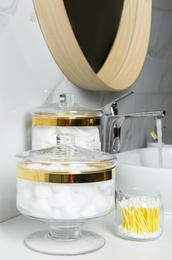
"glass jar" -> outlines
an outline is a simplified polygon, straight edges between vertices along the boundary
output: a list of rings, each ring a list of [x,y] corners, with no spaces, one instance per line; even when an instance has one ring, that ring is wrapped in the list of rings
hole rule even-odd
[[[74,103],[74,95],[69,93],[60,95],[60,102],[49,105],[45,105],[41,107],[31,108],[30,112],[32,116],[32,149],[40,149],[56,145],[56,135],[63,133],[64,134],[73,134],[75,137],[75,143],[79,146],[87,149],[99,151],[101,150],[101,140],[100,131],[101,117],[103,112],[99,109],[94,109],[86,107],[80,104]]]
[[[23,215],[48,223],[51,228],[47,231],[36,232],[25,239],[25,242],[28,247],[36,251],[51,254],[62,255],[81,254],[94,251],[102,247],[105,242],[104,238],[94,233],[86,231],[81,231],[81,224],[87,220],[105,215],[111,212],[114,208],[115,171],[116,161],[116,156],[107,153],[91,151],[74,145],[74,135],[59,135],[57,138],[57,145],[52,147],[39,150],[26,151],[26,152],[16,155],[17,163],[17,208]],[[70,241],[69,248],[65,243]],[[55,238],[57,243],[53,246]],[[60,242],[60,246],[56,245]]]
[[[162,234],[163,226],[163,208],[161,194],[160,192],[152,189],[138,188],[133,188],[127,189],[121,189],[116,192],[116,199],[115,222],[116,231],[118,235],[124,238],[134,240],[139,240],[143,241],[146,240],[150,240],[158,238]]]

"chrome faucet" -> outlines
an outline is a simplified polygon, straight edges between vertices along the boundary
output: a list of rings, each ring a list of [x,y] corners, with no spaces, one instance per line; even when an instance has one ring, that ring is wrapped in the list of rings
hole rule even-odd
[[[118,109],[117,102],[121,100],[129,95],[133,94],[135,92],[130,92],[126,94],[125,94],[113,102],[110,107],[110,112],[111,113],[107,114],[104,113],[102,120],[102,131],[103,135],[102,148],[103,151],[113,154],[119,153],[120,151],[120,134],[122,125],[126,119],[131,118],[151,117],[158,118],[163,118],[166,112],[164,111],[153,111],[149,112],[131,113],[120,115],[118,115]]]

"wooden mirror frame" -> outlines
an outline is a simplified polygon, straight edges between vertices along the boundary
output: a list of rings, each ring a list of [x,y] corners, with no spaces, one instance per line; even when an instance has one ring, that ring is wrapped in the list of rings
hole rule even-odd
[[[118,31],[111,49],[103,65],[99,71],[95,73],[89,64],[82,51],[73,32],[65,7],[63,0],[33,0],[38,20],[46,42],[55,61],[59,67],[69,80],[79,87],[87,90],[102,91],[122,91],[130,87],[135,81],[141,72],[146,56],[149,42],[151,25],[152,5],[152,0],[125,0]]]

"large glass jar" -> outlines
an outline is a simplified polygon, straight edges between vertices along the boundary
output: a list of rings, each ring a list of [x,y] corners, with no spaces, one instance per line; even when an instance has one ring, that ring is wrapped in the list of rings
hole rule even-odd
[[[56,144],[56,135],[63,133],[64,134],[73,134],[75,137],[75,143],[79,146],[87,149],[101,151],[101,143],[100,128],[102,112],[100,109],[95,109],[86,107],[80,104],[74,102],[74,95],[69,93],[60,95],[60,102],[30,109],[30,112],[32,116],[32,149],[40,149],[52,146]]]
[[[52,147],[39,150],[26,151],[26,152],[16,155],[17,163],[17,204],[18,210],[24,215],[47,223],[51,226],[48,231],[36,232],[25,239],[25,244],[30,248],[36,251],[46,253],[58,255],[62,255],[81,254],[94,251],[102,247],[105,242],[104,238],[92,232],[85,231],[81,231],[81,224],[89,219],[95,218],[106,215],[114,209],[115,177],[116,156],[107,153],[91,151],[74,145],[74,135],[62,135],[57,136],[57,145]]]

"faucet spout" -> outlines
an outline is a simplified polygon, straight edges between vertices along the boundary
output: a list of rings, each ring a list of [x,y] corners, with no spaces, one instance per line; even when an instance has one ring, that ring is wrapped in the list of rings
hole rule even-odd
[[[103,130],[102,128],[103,134],[103,141],[102,150],[113,154],[121,152],[120,151],[120,134],[122,125],[126,119],[131,118],[153,117],[156,118],[163,118],[166,113],[166,112],[162,110],[162,111],[141,112],[139,113],[131,113],[120,115],[104,115],[103,120]]]
[[[163,118],[166,113],[167,112],[163,110],[161,111],[154,111],[148,112],[132,113],[121,115],[123,116],[127,119],[128,118],[135,118],[148,117]]]

